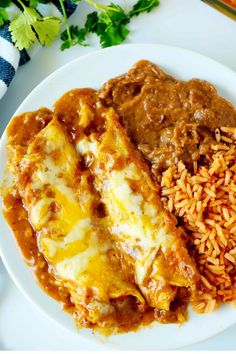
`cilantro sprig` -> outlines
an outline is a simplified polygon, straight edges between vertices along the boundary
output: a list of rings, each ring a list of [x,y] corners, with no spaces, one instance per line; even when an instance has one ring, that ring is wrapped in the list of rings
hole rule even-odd
[[[88,14],[84,26],[81,28],[75,25],[69,25],[67,16],[64,4],[65,0],[59,0],[63,16],[62,22],[58,17],[49,16],[43,17],[37,12],[36,8],[41,3],[45,4],[51,0],[28,0],[23,2],[22,0],[16,0],[20,5],[23,11],[10,22],[9,28],[13,42],[19,50],[26,49],[32,45],[38,40],[41,45],[50,45],[60,33],[61,24],[64,23],[65,29],[61,34],[62,45],[60,50],[64,50],[76,45],[81,45],[86,46],[87,35],[94,32],[99,38],[101,46],[106,47],[122,43],[127,37],[129,33],[128,24],[133,17],[145,12],[149,12],[159,5],[159,0],[139,0],[128,13],[119,5],[112,3],[108,5],[104,5],[92,0],[71,0],[76,3],[85,1],[96,10]],[[11,4],[11,0],[0,0],[0,28],[5,22],[9,21],[9,17],[7,9]]]
[[[25,48],[29,48],[32,44],[36,42],[37,38],[42,45],[50,45],[59,34],[61,21],[59,18],[50,16],[51,17],[41,17],[35,9],[25,6],[21,0],[17,0],[24,10],[21,14],[11,21],[9,28],[12,38],[17,48],[21,50]]]
[[[139,0],[133,7],[131,11],[130,12],[130,17],[137,16],[141,13],[144,12],[150,13],[153,9],[159,5],[159,1],[157,0]]]
[[[103,48],[122,43],[127,37],[129,33],[128,25],[133,16],[137,16],[144,12],[150,12],[159,5],[159,0],[139,0],[127,14],[122,7],[113,3],[109,5],[103,5],[91,0],[85,0],[86,2],[95,7],[97,11],[90,13],[83,28],[79,28],[78,26],[70,26],[69,30],[71,33],[71,41],[68,35],[68,29],[61,34],[61,39],[63,42],[60,48],[63,50],[77,44],[86,45],[86,36],[90,33],[96,33],[99,38],[100,43]],[[74,2],[78,2],[78,0],[74,0]]]

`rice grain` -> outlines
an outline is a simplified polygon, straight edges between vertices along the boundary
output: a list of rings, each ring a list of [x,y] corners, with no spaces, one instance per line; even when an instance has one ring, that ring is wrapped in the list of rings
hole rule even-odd
[[[236,128],[222,127],[216,134],[216,143],[212,144],[209,156],[210,162],[208,166],[198,166],[197,162],[193,160],[193,172],[189,172],[181,160],[176,166],[171,166],[168,170],[163,173],[161,182],[163,201],[165,207],[177,217],[182,219],[182,224],[189,237],[189,242],[194,251],[194,257],[201,275],[201,280],[203,288],[199,289],[198,296],[192,302],[194,309],[199,312],[211,312],[217,307],[219,301],[236,301],[236,255],[236,145],[233,141],[236,137]],[[231,136],[225,136],[226,133]]]

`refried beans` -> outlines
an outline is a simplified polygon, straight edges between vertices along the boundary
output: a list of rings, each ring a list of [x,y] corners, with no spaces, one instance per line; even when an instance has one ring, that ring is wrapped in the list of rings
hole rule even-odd
[[[99,96],[105,106],[113,106],[120,116],[130,138],[151,164],[152,172],[158,180],[161,172],[181,160],[191,171],[194,161],[200,161],[202,165],[208,162],[211,143],[215,141],[215,130],[221,126],[236,127],[236,111],[233,105],[218,95],[214,86],[204,80],[194,79],[187,81],[180,81],[168,75],[153,63],[142,59],[137,63],[125,74],[108,81],[99,92]]]

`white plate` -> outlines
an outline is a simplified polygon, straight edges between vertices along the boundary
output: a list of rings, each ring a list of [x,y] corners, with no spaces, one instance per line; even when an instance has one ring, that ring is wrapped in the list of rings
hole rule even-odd
[[[78,87],[89,87],[98,88],[108,79],[125,72],[139,59],[148,59],[157,64],[167,72],[180,79],[201,78],[209,81],[215,85],[221,95],[236,105],[236,73],[222,65],[208,58],[193,52],[178,48],[159,45],[135,45],[124,45],[94,52],[86,56],[76,59],[55,72],[42,82],[24,101],[18,109],[15,114],[19,114],[26,111],[35,110],[42,106],[52,108],[52,103],[68,90]],[[127,349],[153,350],[158,349],[173,349],[196,343],[219,333],[236,322],[236,310],[228,305],[211,314],[205,315],[198,315],[190,311],[190,317],[188,322],[182,326],[172,325],[163,325],[155,324],[138,332],[112,336],[104,341],[104,349],[114,349],[118,350]],[[5,222],[0,211],[0,227],[1,231],[0,244],[0,253],[5,265],[13,280],[26,297],[49,318],[54,320],[65,328],[74,332],[77,331],[71,316],[62,311],[59,304],[44,293],[36,283],[31,271],[24,263],[11,232]],[[4,133],[0,142],[0,181],[2,178],[7,158],[5,146],[6,138]],[[102,341],[97,335],[92,334],[90,330],[83,329],[78,332],[78,336],[82,335],[92,340]]]

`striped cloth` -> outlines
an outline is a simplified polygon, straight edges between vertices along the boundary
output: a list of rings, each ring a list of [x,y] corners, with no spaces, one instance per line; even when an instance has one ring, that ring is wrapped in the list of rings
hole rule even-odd
[[[12,42],[10,33],[9,32],[9,22],[7,22],[2,26],[0,28],[0,99],[2,98],[14,77],[17,70],[19,66],[24,64],[28,62],[33,54],[37,51],[40,46],[39,42],[27,51],[25,50],[20,51],[16,48]],[[62,12],[60,4],[58,0],[51,0],[51,2],[47,4],[38,4],[37,10],[41,15],[46,16],[56,16],[62,19]],[[20,9],[17,5],[17,0],[14,4],[14,0],[11,6],[8,10],[10,20],[20,13]],[[77,5],[68,0],[64,1],[64,2],[65,9],[68,17],[75,11]]]

